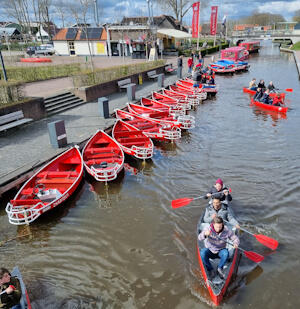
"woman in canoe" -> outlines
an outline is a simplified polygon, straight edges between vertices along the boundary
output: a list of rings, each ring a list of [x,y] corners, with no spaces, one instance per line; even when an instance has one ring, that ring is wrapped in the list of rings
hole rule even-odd
[[[251,90],[255,90],[256,92],[258,85],[257,87],[256,80],[254,77],[250,82],[249,85],[249,89]]]
[[[20,301],[22,294],[20,283],[18,279],[14,277],[11,277],[10,272],[5,268],[0,267],[0,288],[1,288],[0,292],[4,292],[3,293],[0,297],[0,308],[8,309],[9,308],[16,309],[20,309],[21,308]]]
[[[274,98],[272,104],[274,106],[284,106],[284,104],[281,98],[281,96],[279,92]]]
[[[265,84],[263,79],[262,78],[259,82],[258,87],[262,89],[263,92],[266,88]]]
[[[223,185],[223,181],[219,178],[216,182],[214,186],[211,187],[204,197],[204,199],[208,199],[209,198],[213,195],[218,198],[219,198],[221,202],[226,201],[231,201],[232,199],[232,197],[230,193],[229,192],[228,188],[227,188]],[[216,193],[220,193],[218,195],[214,194]]]
[[[215,271],[211,264],[210,259],[221,258],[217,268],[217,272],[220,278],[223,279],[226,277],[223,271],[223,267],[226,263],[229,256],[229,252],[226,248],[227,241],[229,240],[233,243],[233,247],[236,249],[239,245],[239,238],[229,229],[225,226],[222,217],[215,217],[212,222],[208,227],[204,228],[202,232],[198,236],[199,241],[205,241],[205,248],[202,249],[200,253],[201,258],[206,267],[208,271],[208,275],[209,279],[213,279],[215,276]]]

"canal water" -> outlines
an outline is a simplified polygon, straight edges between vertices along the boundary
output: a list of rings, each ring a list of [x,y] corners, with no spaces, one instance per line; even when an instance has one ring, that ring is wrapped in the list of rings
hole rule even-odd
[[[1,245],[1,265],[11,269],[15,264],[20,267],[34,308],[54,309],[63,308],[154,308],[201,309],[213,307],[199,268],[196,243],[196,229],[198,220],[206,205],[207,200],[199,199],[182,208],[172,209],[170,201],[183,197],[195,197],[203,195],[214,183],[217,178],[222,178],[225,184],[232,189],[232,208],[242,227],[254,233],[261,233],[279,241],[279,248],[274,252],[257,242],[255,238],[245,233],[240,234],[242,248],[263,255],[266,259],[258,265],[242,255],[237,270],[222,303],[222,308],[297,308],[299,304],[298,289],[299,285],[300,237],[299,193],[300,189],[300,151],[299,132],[300,128],[299,83],[293,54],[280,53],[279,46],[263,40],[259,54],[251,56],[249,72],[227,76],[216,76],[216,82],[220,87],[216,98],[206,101],[190,113],[196,120],[196,128],[184,133],[181,140],[173,144],[157,143],[153,159],[144,163],[131,159],[126,159],[129,165],[124,173],[107,187],[88,178],[84,180],[76,194],[70,202],[45,215],[28,227],[18,227],[9,225],[4,208],[9,196],[1,201],[0,218],[1,240],[26,235]],[[266,84],[272,80],[279,89],[291,88],[295,91],[286,93],[286,104],[291,107],[286,116],[266,112],[250,106],[249,96],[243,92],[242,87],[247,86],[253,77],[265,80]]]

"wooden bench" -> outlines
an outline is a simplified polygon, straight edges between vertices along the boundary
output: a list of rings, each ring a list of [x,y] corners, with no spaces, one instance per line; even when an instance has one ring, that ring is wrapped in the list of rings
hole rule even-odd
[[[170,73],[174,72],[174,70],[172,66],[172,64],[167,64],[164,69],[165,71],[165,73],[172,74]]]
[[[11,128],[16,127],[21,125],[32,121],[34,119],[28,118],[24,118],[24,115],[22,110],[14,112],[1,116],[0,117],[0,132],[3,131],[5,131]]]
[[[128,85],[129,86],[137,85],[135,83],[131,83],[131,79],[129,78],[125,79],[124,79],[117,82],[118,86],[121,89],[119,90],[126,89],[127,89]]]
[[[147,74],[148,78],[153,79],[158,78],[158,75],[154,69],[153,71],[151,71],[147,72]]]

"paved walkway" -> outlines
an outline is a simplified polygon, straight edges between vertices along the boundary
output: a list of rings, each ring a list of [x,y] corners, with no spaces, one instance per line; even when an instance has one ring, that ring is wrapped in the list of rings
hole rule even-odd
[[[96,129],[104,129],[110,127],[115,122],[115,118],[105,119],[100,117],[98,104],[97,100],[67,111],[23,126],[17,130],[10,130],[0,134],[0,195],[9,188],[4,184],[18,182],[17,178],[21,175],[33,173],[33,168],[42,165],[49,160],[68,148],[73,144],[82,144],[95,133]],[[58,120],[64,120],[66,129],[68,146],[60,149],[53,149],[50,142],[47,124]],[[53,80],[37,83],[27,86],[30,91],[32,96],[38,96],[45,95],[46,91],[42,90],[43,87],[53,89],[57,92],[62,83],[62,79]],[[112,94],[108,96],[110,113],[113,113],[115,108],[121,108],[125,107],[127,99],[126,92]],[[158,85],[157,81],[150,81],[136,86],[136,99],[149,95],[153,91],[158,89]],[[165,75],[165,85],[172,84],[177,80],[177,74]],[[184,64],[183,76],[187,76],[187,66]]]

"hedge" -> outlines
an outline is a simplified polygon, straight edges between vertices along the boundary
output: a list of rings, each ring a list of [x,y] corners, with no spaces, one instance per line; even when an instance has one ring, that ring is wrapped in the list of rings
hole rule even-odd
[[[58,65],[49,66],[49,65],[34,67],[23,67],[7,68],[6,71],[8,80],[12,80],[26,82],[32,82],[61,77],[69,76],[74,73],[82,70],[82,67],[80,63],[76,63],[72,64]],[[0,75],[3,79],[3,73],[1,70]]]
[[[158,61],[138,63],[139,64],[133,64],[121,66],[111,67],[107,68],[95,69],[94,72],[88,70],[81,72],[72,74],[73,79],[73,83],[75,87],[89,86],[106,82],[126,76],[134,74],[154,68],[165,64],[165,60],[158,60]]]
[[[23,88],[23,83],[16,81],[10,81],[6,82],[4,81],[0,81],[0,106],[1,106],[12,103],[13,102],[17,102],[22,100],[26,97]]]

